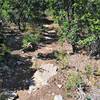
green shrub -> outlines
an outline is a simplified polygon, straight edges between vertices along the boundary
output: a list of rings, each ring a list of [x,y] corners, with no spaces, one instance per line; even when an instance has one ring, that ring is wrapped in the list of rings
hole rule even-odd
[[[59,64],[61,69],[63,69],[67,67],[69,60],[68,62],[69,58],[68,54],[67,54],[63,52],[56,52],[55,55],[56,58],[58,63]]]
[[[38,33],[31,33],[26,35],[25,35],[22,42],[23,42],[23,48],[28,48],[30,44],[31,45],[37,45],[39,42],[41,38],[40,34]]]
[[[75,88],[81,84],[83,82],[81,76],[78,72],[72,71],[71,71],[68,76],[67,82],[66,86],[68,90]]]
[[[82,40],[80,40],[79,39],[78,44],[82,46],[87,46],[91,45],[92,42],[96,40],[96,36],[94,35],[90,35],[92,36],[86,36],[88,37]]]
[[[80,1],[74,0],[76,1],[70,0],[72,1],[68,0],[67,1],[65,0],[47,0],[50,4],[50,9],[54,17],[55,22],[59,24],[60,28],[60,30],[58,30],[60,34],[59,33],[59,38],[61,42],[64,42],[66,40],[70,42],[72,45],[74,50],[75,48],[73,47],[84,48],[88,48],[91,54],[91,50],[95,49],[95,51],[99,51],[98,50],[97,48],[91,48],[92,43],[96,41],[96,40],[100,40],[100,22],[99,18],[100,6],[100,0],[78,0]]]

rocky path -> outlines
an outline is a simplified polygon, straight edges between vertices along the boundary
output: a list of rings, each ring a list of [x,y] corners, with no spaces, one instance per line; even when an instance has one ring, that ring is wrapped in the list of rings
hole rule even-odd
[[[68,53],[69,54],[68,63],[68,67],[69,65],[72,70],[73,68],[76,70],[83,71],[87,65],[90,65],[96,68],[96,67],[100,68],[100,60],[91,59],[86,55],[80,54],[76,54],[70,55],[70,53],[73,53],[72,46],[66,42],[64,43],[63,47],[59,44],[58,40],[57,31],[58,26],[56,24],[52,23],[53,24],[43,24],[44,31],[43,32],[43,42],[39,44],[39,48],[36,51],[32,52],[23,52],[21,48],[12,51],[12,55],[19,55],[17,62],[14,63],[14,67],[16,67],[14,71],[16,71],[15,76],[9,81],[17,81],[17,82],[19,86],[16,86],[14,84],[14,89],[16,90],[19,97],[19,100],[74,100],[70,98],[67,98],[66,92],[66,88],[65,86],[67,78],[66,75],[66,71],[60,72],[58,70],[59,66],[56,62],[56,61],[54,57],[54,51],[59,51],[63,49],[63,51]],[[15,33],[14,36],[16,39],[15,43],[12,42],[12,45],[17,48],[18,48],[19,42],[20,44],[19,40],[22,39],[22,35],[21,35],[17,37]],[[25,85],[25,87],[20,87],[20,83],[21,85]],[[10,37],[11,42],[13,37],[7,36]],[[39,69],[36,71],[34,71],[35,68]],[[26,64],[30,62],[30,66]],[[25,88],[27,84],[27,86],[29,87]],[[12,87],[11,84],[10,87]],[[15,87],[16,87],[18,88],[16,89]],[[14,99],[9,99],[12,100]],[[18,46],[17,44],[18,42]],[[20,81],[19,79],[20,77]],[[28,59],[25,59],[26,58]],[[12,74],[13,76],[13,73]],[[59,99],[56,99],[57,98]]]
[[[38,65],[39,70],[37,70],[35,74],[34,73],[33,78],[34,84],[32,84],[30,85],[28,90],[22,91],[24,90],[17,91],[17,92],[19,96],[19,100],[47,100],[48,97],[48,100],[52,100],[50,99],[54,97],[53,96],[57,94],[53,93],[54,92],[52,91],[57,89],[56,93],[60,89],[59,86],[56,85],[56,88],[54,83],[52,89],[50,83],[48,83],[52,77],[56,75],[57,73],[58,65],[57,67],[56,62],[54,58],[52,57],[54,56],[53,53],[55,50],[59,50],[60,47],[58,43],[57,44],[58,37],[57,39],[57,34],[56,30],[53,29],[56,28],[54,24],[49,24],[51,25],[43,25],[43,27],[48,31],[45,31],[42,33],[44,37],[43,39],[43,43],[41,43],[42,46],[37,50],[34,52],[23,53],[23,54],[19,52],[21,52],[23,51],[18,52],[20,53],[23,56],[28,57],[26,56],[30,56],[32,57],[33,67],[32,65],[33,69],[35,67],[34,64],[35,64],[37,68]],[[42,57],[37,58],[38,54],[39,56],[41,53]]]
[[[51,25],[43,25],[43,27],[47,30],[49,30],[43,33],[44,37],[44,44],[42,44],[42,47],[34,52],[30,52],[23,55],[27,56],[31,55],[32,57],[32,61],[34,64],[35,62],[37,66],[41,67],[42,65],[42,70],[45,66],[44,70],[46,71],[41,70],[43,71],[42,72],[39,70],[36,72],[34,76],[35,82],[37,82],[35,86],[31,85],[29,88],[28,92],[24,93],[23,91],[18,91],[19,97],[20,100],[68,100],[66,99],[71,100],[66,97],[66,90],[64,86],[65,86],[66,82],[66,74],[60,73],[57,74],[57,69],[58,65],[56,63],[55,59],[53,57],[53,52],[57,50],[57,51],[62,50],[62,48],[60,44],[58,43],[57,38],[57,34],[56,29],[55,31],[57,25],[53,24],[49,24]],[[99,67],[100,65],[100,60],[97,61],[93,59],[91,59],[87,56],[82,54],[73,54],[75,55],[70,55],[69,58],[68,63],[71,68],[75,68],[81,71],[85,70],[85,67],[88,65],[92,65],[94,67]],[[72,47],[70,44],[66,43],[64,43],[63,47],[64,51],[68,53],[72,53],[73,52]],[[56,95],[60,95],[62,97],[58,99],[54,99]],[[41,53],[42,57],[38,58],[34,58]],[[55,65],[57,66],[55,70]],[[48,78],[46,77],[47,75],[48,77]],[[47,83],[48,81],[48,85]],[[35,61],[36,59],[36,62]],[[28,99],[25,99],[26,98]]]

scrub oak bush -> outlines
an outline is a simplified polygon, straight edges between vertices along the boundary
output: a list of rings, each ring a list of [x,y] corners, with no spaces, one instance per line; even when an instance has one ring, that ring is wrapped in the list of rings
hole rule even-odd
[[[40,43],[41,35],[38,33],[33,33],[35,32],[27,34],[26,34],[23,39],[23,48],[28,48],[30,46],[34,46],[38,45],[39,41]]]
[[[59,33],[60,33],[59,37],[62,42],[65,42],[63,41],[68,40],[72,45],[74,50],[75,49],[80,48],[84,49],[88,51],[90,51],[90,53],[94,53],[96,55],[100,54],[99,50],[97,49],[100,48],[100,21],[99,17],[100,13],[100,0],[69,0],[65,1],[67,0],[48,0],[50,4],[50,9],[54,17],[56,23],[58,23],[60,27]],[[96,42],[95,45],[98,45],[98,48],[94,48],[92,45],[95,43],[93,42]],[[88,48],[90,49],[87,49]],[[95,52],[94,50],[95,49]]]

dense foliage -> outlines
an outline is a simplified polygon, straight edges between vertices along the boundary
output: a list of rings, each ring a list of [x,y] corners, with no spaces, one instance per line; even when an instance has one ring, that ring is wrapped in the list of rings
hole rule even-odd
[[[73,46],[73,47],[75,51],[78,47],[81,48],[87,48],[93,53],[100,53],[100,5],[100,1],[98,0],[67,0],[49,0],[50,4],[49,2],[51,12],[53,15],[55,19],[55,23],[56,21],[60,26],[59,32],[60,34],[60,40],[62,41],[69,40],[69,41]]]
[[[34,46],[38,44],[41,38],[41,35],[40,34],[36,32],[37,33],[30,33],[25,35],[23,39],[23,47],[26,48],[30,46]]]
[[[27,22],[29,22],[33,21],[34,17],[39,16],[41,16],[42,12],[44,11],[46,6],[45,7],[45,2],[42,1],[44,0],[0,0],[0,18],[3,20],[14,22],[19,28],[20,30],[24,30]]]

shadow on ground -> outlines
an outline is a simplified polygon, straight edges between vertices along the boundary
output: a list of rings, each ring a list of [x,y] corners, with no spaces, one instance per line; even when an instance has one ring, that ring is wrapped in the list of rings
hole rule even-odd
[[[18,56],[20,55],[15,55],[7,54],[4,56],[4,60],[0,62],[0,80],[2,80],[2,84],[1,88],[4,89],[16,91],[14,90],[21,90],[28,89],[29,85],[33,83],[32,81],[32,77],[36,70],[30,67],[32,67],[32,62],[30,60],[30,56],[29,58],[25,58]]]
[[[7,27],[1,31],[3,32],[0,32],[0,35],[4,36],[3,37],[3,44],[4,42],[7,46],[8,47],[12,50],[18,50],[22,48],[22,44],[23,34],[22,36],[21,32],[13,30],[12,31],[9,27],[5,26]]]
[[[34,19],[34,23],[40,26],[42,26],[44,24],[49,24],[49,25],[53,23],[55,21],[51,20],[50,20],[46,18],[48,16],[44,15],[46,16],[36,18]]]
[[[37,57],[39,58],[37,59],[46,60],[51,60],[56,59],[56,55],[54,55],[58,52],[57,51],[53,51],[53,52],[45,54],[41,53],[38,53]]]

